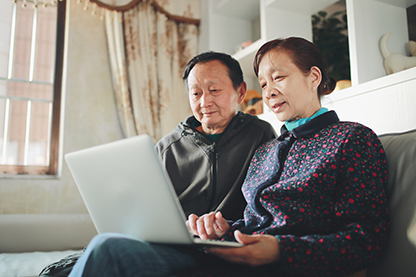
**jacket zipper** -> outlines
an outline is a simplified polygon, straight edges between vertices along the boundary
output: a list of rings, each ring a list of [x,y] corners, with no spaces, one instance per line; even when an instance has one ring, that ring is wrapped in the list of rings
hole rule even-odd
[[[214,159],[213,160],[213,182],[212,195],[208,209],[207,213],[211,212],[213,208],[216,194],[217,180],[217,166],[218,154],[216,150],[214,145],[214,150],[213,155]]]

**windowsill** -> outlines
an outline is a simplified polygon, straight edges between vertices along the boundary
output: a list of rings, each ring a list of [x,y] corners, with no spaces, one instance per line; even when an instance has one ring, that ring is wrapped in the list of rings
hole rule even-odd
[[[28,180],[26,179],[41,180],[48,180],[59,179],[62,177],[58,175],[12,175],[6,174],[4,175],[0,175],[0,180],[3,179],[23,179]]]

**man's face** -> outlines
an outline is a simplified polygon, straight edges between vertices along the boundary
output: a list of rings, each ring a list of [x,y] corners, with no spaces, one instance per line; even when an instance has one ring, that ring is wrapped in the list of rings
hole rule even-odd
[[[223,132],[237,112],[237,107],[244,99],[246,92],[246,84],[243,82],[236,90],[233,85],[228,73],[228,68],[221,62],[217,60],[213,60],[208,62],[201,62],[195,65],[188,76],[188,80],[189,96],[191,108],[196,119],[201,122],[203,132],[206,134],[218,134]]]

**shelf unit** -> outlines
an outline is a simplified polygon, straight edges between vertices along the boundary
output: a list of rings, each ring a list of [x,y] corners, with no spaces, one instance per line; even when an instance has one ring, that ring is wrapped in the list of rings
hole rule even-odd
[[[289,1],[285,0],[210,0],[208,1],[202,1],[201,20],[201,42],[200,51],[214,50],[232,54],[241,63],[245,78],[250,88],[257,89],[255,77],[252,67],[254,56],[259,47],[267,41],[277,37],[300,36],[312,40],[312,30],[311,15],[328,6],[338,1],[336,0],[293,0]],[[245,41],[252,41],[253,43],[242,50],[235,52],[235,49]]]
[[[407,48],[408,36],[406,8],[412,5],[416,4],[416,0],[346,0],[349,40],[351,72],[351,77],[352,85],[357,85],[382,77],[386,75],[383,65],[383,60],[379,48],[379,40],[386,32],[393,32],[389,39],[388,44],[390,51],[404,54],[408,54]]]
[[[311,15],[339,1],[336,0],[206,0],[201,2],[201,26],[200,51],[212,50],[225,52],[231,54],[240,62],[248,88],[260,90],[252,68],[254,56],[259,47],[267,41],[279,37],[300,36],[312,41],[312,30]],[[383,92],[397,90],[401,90],[401,86],[416,88],[416,71],[412,69],[386,76],[379,47],[380,38],[387,32],[392,33],[388,41],[389,51],[409,55],[407,47],[408,37],[406,8],[416,4],[416,0],[345,0],[347,12],[352,87],[332,95],[331,105],[341,107],[353,98],[357,101],[361,99],[367,99],[365,95],[369,94],[373,95],[376,91],[371,86],[379,87]],[[415,101],[416,89],[405,89],[403,97],[409,101]],[[254,42],[242,50],[235,52],[237,45],[249,40]],[[275,122],[267,109],[262,117],[269,118],[276,126],[280,126],[281,122]],[[342,113],[346,120],[354,118],[355,111]],[[386,99],[376,100],[388,102],[394,94],[385,93]],[[416,128],[416,123],[412,123],[407,128]],[[401,113],[400,109],[390,111],[394,113]],[[415,113],[401,116],[414,117]]]

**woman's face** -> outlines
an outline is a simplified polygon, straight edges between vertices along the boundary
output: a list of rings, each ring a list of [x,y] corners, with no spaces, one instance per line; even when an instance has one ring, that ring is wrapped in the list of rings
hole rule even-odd
[[[218,134],[223,132],[237,112],[238,106],[243,101],[246,94],[246,85],[244,81],[236,90],[233,85],[228,73],[228,68],[221,62],[217,60],[196,64],[189,74],[188,78],[189,96],[191,108],[196,119],[201,122],[202,130],[205,134]]]
[[[258,80],[262,88],[263,100],[268,107],[274,112],[280,121],[290,121],[311,116],[321,108],[320,100],[318,96],[317,89],[321,81],[321,73],[318,67],[312,67],[309,73],[305,74],[293,63],[290,57],[285,51],[272,50],[264,55],[259,65]]]

